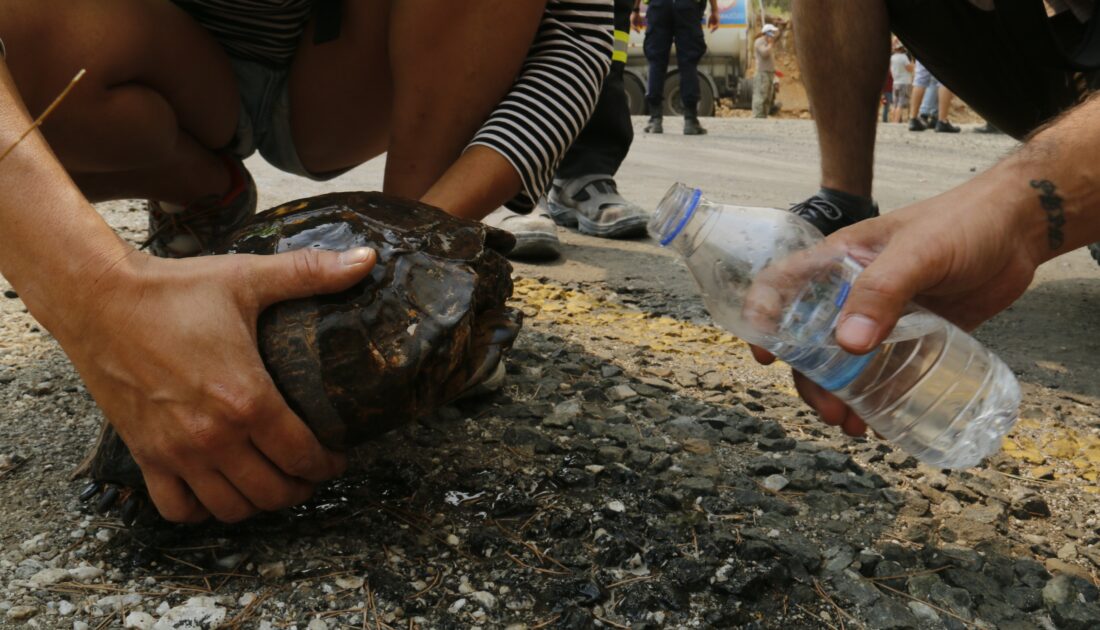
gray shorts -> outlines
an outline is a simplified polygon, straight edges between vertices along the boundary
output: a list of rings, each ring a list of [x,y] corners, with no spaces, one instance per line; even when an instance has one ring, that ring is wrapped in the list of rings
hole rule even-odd
[[[241,104],[241,109],[236,133],[229,149],[243,160],[258,151],[265,160],[282,171],[319,181],[335,178],[350,169],[320,174],[310,173],[302,164],[294,144],[290,123],[290,103],[288,87],[289,68],[271,67],[257,62],[231,57],[231,62],[237,81]]]
[[[939,87],[939,82],[922,63],[917,60],[915,70],[913,84],[914,87],[919,87],[935,89]]]
[[[909,107],[912,89],[912,84],[897,84],[894,86],[893,97],[893,103],[894,107],[904,109]]]

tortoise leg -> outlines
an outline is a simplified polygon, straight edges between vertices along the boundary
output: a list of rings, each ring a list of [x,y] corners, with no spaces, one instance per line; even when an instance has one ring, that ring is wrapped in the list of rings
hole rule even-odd
[[[122,519],[127,524],[131,524],[150,503],[146,498],[142,474],[124,442],[109,424],[104,423],[96,443],[83,462],[74,473],[74,476],[89,476],[93,480],[81,490],[79,497],[83,503],[95,499],[95,512],[103,514],[118,508]]]

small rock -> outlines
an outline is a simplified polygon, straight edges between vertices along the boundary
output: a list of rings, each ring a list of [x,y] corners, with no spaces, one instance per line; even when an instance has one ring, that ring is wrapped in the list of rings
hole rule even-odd
[[[447,544],[453,547],[459,546],[460,540],[457,535],[452,533],[447,535],[446,540]]]
[[[355,576],[339,576],[334,581],[339,588],[349,590],[357,590],[363,587],[365,581],[363,577]]]
[[[8,619],[19,621],[29,619],[38,613],[38,609],[33,606],[22,605],[18,606],[14,606],[8,609],[6,615]]]
[[[1070,575],[1061,574],[1054,577],[1042,588],[1042,599],[1047,608],[1053,608],[1058,605],[1066,603],[1073,597],[1074,591]]]
[[[637,397],[638,393],[628,385],[622,384],[609,388],[606,393],[609,399],[613,402],[622,402]]]
[[[4,297],[10,299],[18,299],[19,297],[18,293],[14,290],[8,289],[3,292]]]
[[[940,621],[940,617],[934,609],[924,603],[916,601],[910,601],[907,606],[913,614],[918,620],[931,624],[938,624]]]
[[[789,480],[785,477],[779,474],[772,474],[765,478],[762,483],[763,487],[774,492],[779,492],[789,484]]]
[[[317,617],[310,621],[305,630],[329,630],[329,624],[323,619]]]
[[[76,610],[76,606],[67,600],[61,600],[57,606],[58,613],[63,616],[67,616],[71,614]]]
[[[1071,561],[1076,559],[1078,555],[1077,547],[1073,542],[1067,542],[1058,549],[1057,556],[1060,560],[1067,561]]]
[[[448,608],[448,612],[452,614],[456,614],[464,608],[467,602],[466,598],[459,598],[451,604]]]
[[[215,599],[211,597],[195,597],[190,599],[183,605],[169,609],[156,623],[153,627],[154,630],[184,630],[214,628],[218,627],[224,620],[226,615],[226,609],[216,605]]]
[[[148,630],[152,629],[156,621],[152,616],[144,612],[136,611],[128,614],[125,618],[123,627],[127,629]]]
[[[58,568],[52,568],[40,571],[30,578],[30,582],[35,586],[39,588],[56,584],[65,580],[69,579],[71,573],[67,570]]]
[[[906,630],[915,629],[918,625],[917,619],[906,605],[892,598],[882,598],[873,606],[867,614],[867,618],[869,627],[876,630]]]
[[[623,502],[619,500],[610,500],[605,506],[605,511],[614,514],[621,514],[625,512],[626,508]]]
[[[470,599],[478,603],[484,610],[489,611],[495,609],[497,602],[496,596],[486,591],[477,591],[470,594]]]
[[[69,574],[73,580],[83,583],[87,583],[97,579],[103,576],[104,572],[102,569],[92,566],[81,566],[76,568],[69,570]]]
[[[715,480],[703,477],[687,477],[679,481],[679,487],[691,495],[710,495],[715,493],[716,485]]]
[[[272,580],[281,578],[286,575],[286,567],[284,562],[279,561],[259,565],[258,570],[260,577],[266,580]]]

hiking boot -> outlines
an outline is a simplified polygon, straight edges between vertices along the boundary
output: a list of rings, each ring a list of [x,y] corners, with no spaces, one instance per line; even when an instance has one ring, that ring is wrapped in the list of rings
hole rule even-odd
[[[522,215],[503,207],[496,210],[483,219],[483,223],[512,233],[516,239],[516,245],[506,256],[511,259],[524,260],[551,260],[560,256],[561,245],[557,235],[555,223],[543,206],[539,204],[529,215]]]
[[[644,130],[646,133],[659,134],[663,134],[663,119],[659,116],[651,116]]]
[[[200,199],[177,211],[169,211],[164,203],[154,200],[147,200],[147,207],[149,215],[149,235],[141,247],[156,256],[164,258],[181,258],[194,256],[214,248],[250,220],[257,210],[257,192],[255,182],[240,160],[225,156],[224,160],[231,174],[230,191],[221,197],[213,195]]]
[[[935,126],[934,131],[938,133],[960,133],[960,128],[954,125],[947,121],[943,120],[938,120]]]
[[[628,238],[645,236],[649,217],[641,207],[627,200],[618,192],[616,183],[611,175],[595,174],[572,179],[555,179],[546,200],[546,206],[550,215],[558,225],[577,228],[580,233],[605,238]]]
[[[863,220],[879,216],[878,206],[870,199],[823,187],[819,192],[802,202],[792,205],[789,210],[809,221],[826,236],[834,232]]]
[[[908,130],[911,132],[921,132],[927,129],[926,125],[918,118],[911,118],[909,122]]]
[[[707,130],[703,127],[701,125],[697,117],[691,116],[685,116],[684,120],[683,135],[702,135],[707,134]]]

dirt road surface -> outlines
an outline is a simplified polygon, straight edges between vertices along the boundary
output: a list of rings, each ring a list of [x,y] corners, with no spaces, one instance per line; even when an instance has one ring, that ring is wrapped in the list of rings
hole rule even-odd
[[[784,370],[754,365],[743,346],[711,326],[683,265],[650,241],[611,242],[564,232],[565,256],[553,264],[516,266],[517,304],[527,315],[526,330],[509,361],[507,384],[495,394],[446,408],[434,417],[359,450],[346,478],[326,488],[308,505],[238,526],[186,528],[154,524],[129,529],[75,499],[83,484],[68,477],[93,439],[101,417],[56,343],[34,323],[13,291],[0,298],[0,627],[75,628],[558,628],[1092,628],[1100,626],[1097,475],[1100,470],[1100,268],[1082,251],[1042,267],[1027,295],[976,334],[1014,369],[1025,390],[1020,425],[986,467],[957,473],[931,469],[875,440],[852,440],[820,425],[797,399]],[[636,143],[618,178],[622,192],[649,209],[677,179],[702,188],[714,200],[784,207],[816,191],[819,158],[811,121],[708,119],[709,136],[685,138],[671,119],[663,136],[645,136],[638,118]],[[1015,147],[1005,136],[910,134],[899,125],[881,128],[875,196],[885,211],[940,193],[988,167]],[[380,188],[383,165],[371,163],[325,185],[287,177],[252,159],[263,207],[324,191]],[[124,201],[100,206],[108,221],[132,241],[144,234],[143,214]]]

